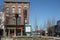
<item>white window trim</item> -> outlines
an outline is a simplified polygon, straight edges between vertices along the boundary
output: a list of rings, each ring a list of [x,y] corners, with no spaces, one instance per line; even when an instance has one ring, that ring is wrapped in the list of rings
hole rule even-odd
[[[6,13],[9,13],[10,8],[8,7],[6,7]]]
[[[17,6],[13,6],[11,7],[15,7]]]
[[[20,14],[22,9],[21,9],[19,9],[19,7],[21,8],[21,6],[19,6],[18,7],[18,12]],[[20,13],[19,11],[20,10]]]
[[[14,7],[16,10],[16,7],[15,6],[12,6],[12,9]],[[13,13],[13,12],[12,11],[12,13]]]
[[[28,6],[24,6],[25,9],[25,7],[28,8]]]

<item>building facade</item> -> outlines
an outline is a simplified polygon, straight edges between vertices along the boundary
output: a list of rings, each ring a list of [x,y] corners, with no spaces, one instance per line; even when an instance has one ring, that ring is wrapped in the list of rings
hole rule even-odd
[[[4,23],[6,31],[6,36],[13,36],[11,35],[16,36],[21,36],[25,35],[24,30],[24,26],[25,24],[29,24],[29,13],[30,5],[29,0],[4,0],[4,6],[5,12],[4,10],[5,15],[4,13],[5,19],[5,25]]]

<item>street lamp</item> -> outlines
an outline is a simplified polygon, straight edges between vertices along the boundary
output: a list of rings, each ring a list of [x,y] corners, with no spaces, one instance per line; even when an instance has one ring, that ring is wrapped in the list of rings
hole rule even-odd
[[[25,32],[25,27],[26,21],[25,21],[27,17],[27,10],[28,9],[24,8],[24,13],[23,11],[24,15],[24,30]],[[25,34],[26,36],[26,33]]]
[[[18,14],[15,14],[16,22],[16,32],[17,30],[17,22]],[[17,31],[16,34],[17,36]]]

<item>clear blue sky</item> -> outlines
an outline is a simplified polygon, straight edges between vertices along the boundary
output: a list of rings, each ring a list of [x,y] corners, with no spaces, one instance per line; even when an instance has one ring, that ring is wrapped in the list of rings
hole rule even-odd
[[[31,0],[30,3],[30,22],[33,26],[34,24],[35,13],[36,15],[37,13],[37,23],[39,27],[41,24],[44,24],[44,20],[45,21],[49,18],[55,18],[56,20],[56,21],[60,19],[60,0]]]
[[[30,23],[32,26],[33,27],[35,20],[35,14],[37,14],[37,22],[38,26],[44,23],[44,21],[45,21],[49,18],[53,18],[53,17],[57,20],[59,20],[60,18],[60,0],[30,0]],[[3,5],[3,0],[0,0],[0,5]]]

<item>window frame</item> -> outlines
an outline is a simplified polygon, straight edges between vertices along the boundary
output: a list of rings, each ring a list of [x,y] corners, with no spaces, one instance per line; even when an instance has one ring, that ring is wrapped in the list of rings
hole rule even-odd
[[[16,24],[16,20],[14,16],[12,16],[12,24],[15,25]]]
[[[21,14],[22,9],[20,8],[22,7],[18,7],[18,14]]]
[[[21,17],[20,15],[17,19],[17,25],[21,25]]]
[[[10,8],[8,7],[4,8],[7,10],[5,10],[7,14],[8,13],[10,12]]]
[[[16,9],[15,7],[12,7],[12,13],[15,13]]]

